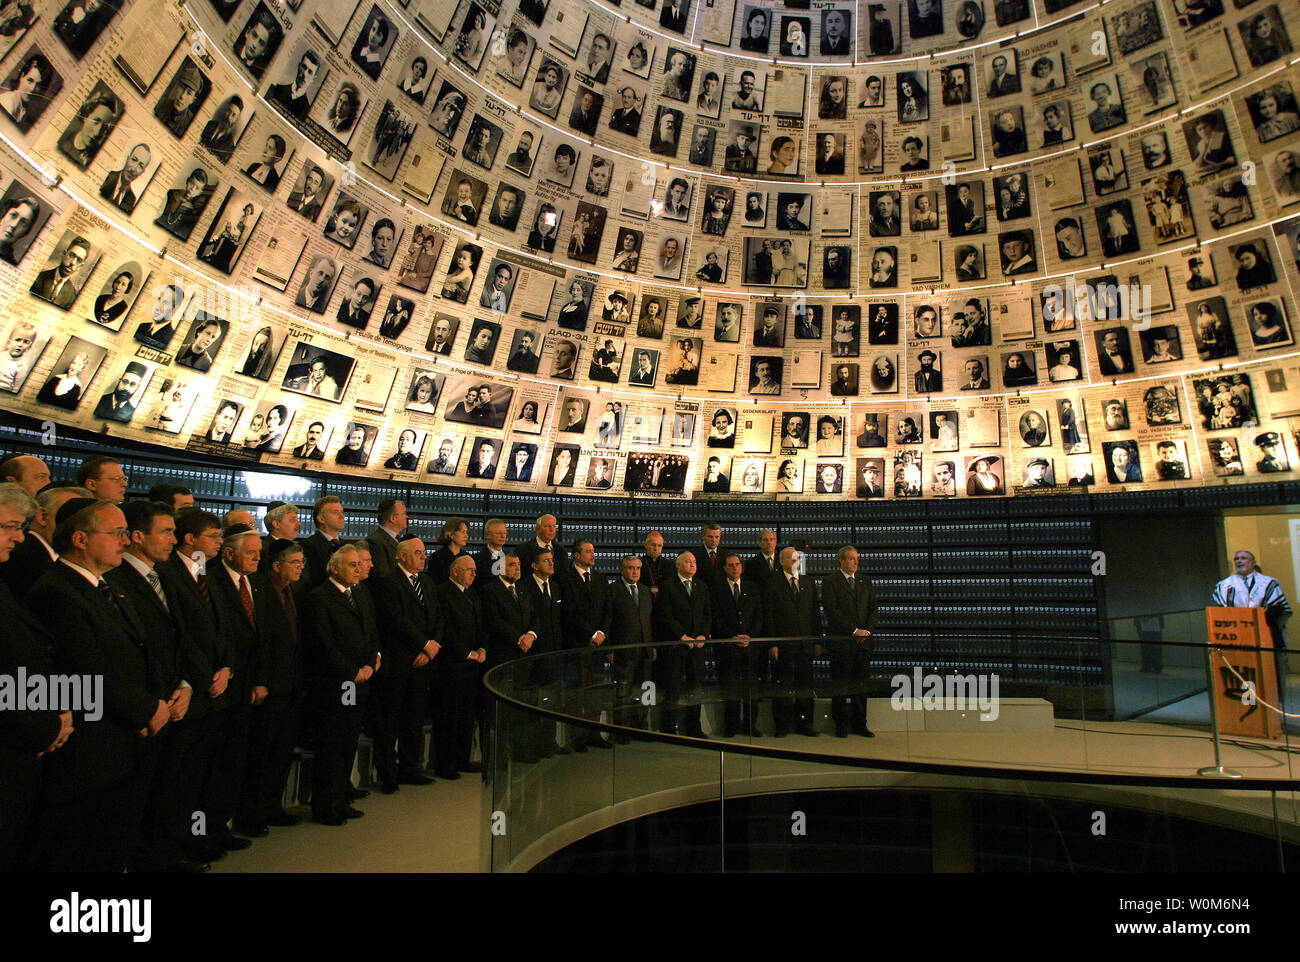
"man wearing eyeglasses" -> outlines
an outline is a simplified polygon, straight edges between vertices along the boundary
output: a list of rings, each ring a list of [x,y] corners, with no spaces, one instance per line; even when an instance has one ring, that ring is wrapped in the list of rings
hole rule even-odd
[[[94,498],[102,499],[118,505],[125,497],[128,480],[120,463],[108,456],[98,455],[86,459],[78,469],[77,478],[78,484],[90,491]]]
[[[158,666],[146,655],[144,630],[130,603],[104,581],[103,575],[120,565],[129,540],[125,516],[113,503],[76,497],[59,509],[53,545],[61,558],[32,588],[27,601],[55,641],[55,670],[61,674],[98,676],[103,679],[98,705],[86,702],[72,715],[77,738],[72,749],[51,754],[45,767],[42,803],[33,837],[40,867],[45,871],[119,873],[126,867],[129,848],[143,814],[145,739],[158,734],[171,719]],[[121,473],[114,462],[110,473]]]

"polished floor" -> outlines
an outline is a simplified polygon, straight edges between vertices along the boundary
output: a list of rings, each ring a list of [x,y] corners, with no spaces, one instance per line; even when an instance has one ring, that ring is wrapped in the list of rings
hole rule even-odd
[[[1117,722],[1058,719],[1042,732],[909,731],[880,716],[877,738],[818,736],[755,739],[754,744],[820,754],[923,762],[1068,771],[1187,776],[1214,764],[1214,748],[1203,723],[1209,707],[1203,693],[1177,700],[1142,719]],[[339,827],[318,826],[307,820],[294,828],[277,828],[246,851],[234,853],[213,866],[216,872],[478,872],[490,817],[481,776],[466,774],[454,782],[441,780],[424,787],[403,786],[396,795],[373,794],[356,804],[366,816]],[[508,782],[498,786],[498,805],[511,808],[515,827],[528,840],[611,803],[645,798],[677,788],[696,793],[714,790],[721,770],[729,781],[812,773],[835,775],[834,766],[788,763],[731,753],[719,762],[717,754],[657,743],[636,741],[611,750],[559,756],[534,765],[512,766]],[[1293,736],[1270,741],[1227,737],[1222,744],[1222,763],[1249,778],[1300,778],[1300,745]],[[1268,817],[1276,800],[1272,794],[1235,790],[1227,782],[1216,782],[1213,791],[1170,790],[1218,820],[1236,813]],[[1277,795],[1278,815],[1294,824],[1300,814],[1294,795]],[[872,703],[872,717],[889,710],[887,700]]]

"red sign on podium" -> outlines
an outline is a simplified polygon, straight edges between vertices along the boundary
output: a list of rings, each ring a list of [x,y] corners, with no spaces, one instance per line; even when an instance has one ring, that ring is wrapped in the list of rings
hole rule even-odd
[[[1259,703],[1264,701],[1280,707],[1274,654],[1273,650],[1244,650],[1234,648],[1210,652],[1220,733],[1271,739],[1280,736],[1282,731],[1281,716]],[[1272,636],[1262,608],[1206,607],[1208,637],[1210,646],[1220,645],[1252,647],[1262,645],[1272,647]],[[1253,693],[1248,683],[1253,683]]]

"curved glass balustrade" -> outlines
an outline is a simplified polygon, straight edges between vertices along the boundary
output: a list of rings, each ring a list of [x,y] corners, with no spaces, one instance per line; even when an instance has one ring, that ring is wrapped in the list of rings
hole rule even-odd
[[[713,640],[700,650],[676,643],[560,651],[516,659],[488,672],[485,823],[489,828],[483,867],[495,871],[528,870],[583,837],[642,817],[704,804],[694,821],[696,867],[714,870],[737,864],[737,835],[727,841],[728,801],[785,792],[794,795],[826,789],[895,790],[927,792],[933,842],[930,865],[937,870],[974,869],[961,838],[970,828],[970,805],[950,800],[971,795],[1084,801],[1106,811],[1139,810],[1162,823],[1160,865],[1176,865],[1179,826],[1208,825],[1277,840],[1259,870],[1276,871],[1300,833],[1295,805],[1293,736],[1284,729],[1273,739],[1226,734],[1232,724],[1270,709],[1242,703],[1240,718],[1223,718],[1216,762],[1204,645],[1185,642],[1053,642],[1051,651],[1007,657],[993,639],[981,650],[902,652],[878,640],[867,673],[845,678],[811,639]],[[853,733],[855,699],[874,737]],[[1197,774],[1216,765],[1241,774],[1232,781]],[[1268,650],[1228,653],[1233,664],[1243,655],[1273,657]],[[847,736],[837,737],[837,717],[847,720]],[[968,813],[952,825],[950,808]]]

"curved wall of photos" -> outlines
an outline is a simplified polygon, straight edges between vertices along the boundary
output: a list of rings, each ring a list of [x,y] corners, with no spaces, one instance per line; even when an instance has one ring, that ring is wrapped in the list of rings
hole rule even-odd
[[[762,3],[733,0],[159,0],[14,0],[0,8],[0,398],[7,410],[204,454],[445,484],[679,496],[960,497],[1271,480],[1300,468],[1300,378],[1295,291],[1300,290],[1300,6],[1286,0],[913,0]]]

